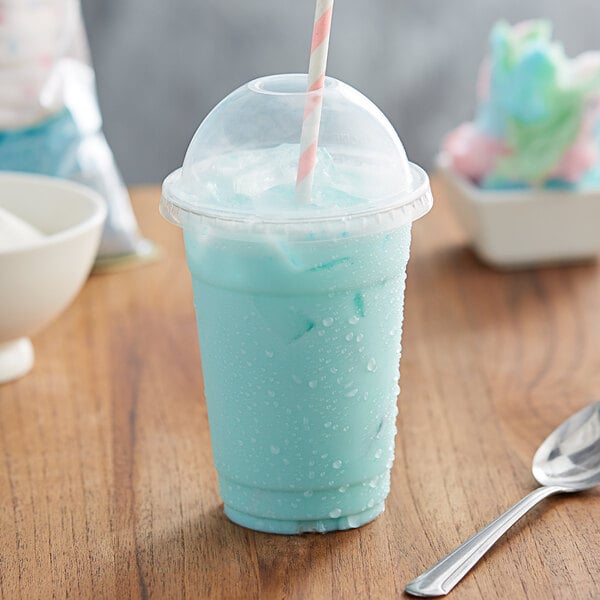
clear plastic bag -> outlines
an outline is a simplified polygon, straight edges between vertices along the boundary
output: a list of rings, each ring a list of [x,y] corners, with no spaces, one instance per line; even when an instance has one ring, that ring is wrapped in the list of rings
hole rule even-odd
[[[109,263],[125,257],[150,255],[153,244],[141,238],[127,191],[115,164],[113,156],[102,131],[102,121],[97,101],[94,72],[90,62],[79,0],[0,0],[0,170],[38,173],[74,180],[96,189],[107,201],[108,214],[98,255],[99,262]]]

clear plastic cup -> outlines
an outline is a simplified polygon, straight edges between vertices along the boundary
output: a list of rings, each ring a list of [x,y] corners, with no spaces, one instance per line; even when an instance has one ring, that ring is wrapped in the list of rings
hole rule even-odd
[[[192,278],[213,451],[225,513],[234,522],[253,529],[283,534],[348,529],[368,523],[383,511],[393,462],[405,277],[412,222],[430,209],[432,201],[427,174],[408,160],[397,134],[382,113],[366,97],[347,85],[328,77],[325,84],[318,156],[311,203],[299,203],[295,196],[295,179],[303,114],[307,99],[305,75],[278,75],[251,81],[224,99],[204,120],[190,144],[182,167],[164,180],[161,213],[183,229],[187,260]]]

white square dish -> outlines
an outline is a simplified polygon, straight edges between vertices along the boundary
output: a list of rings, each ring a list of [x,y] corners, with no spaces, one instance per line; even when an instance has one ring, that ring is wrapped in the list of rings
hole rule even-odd
[[[466,231],[474,251],[483,262],[498,268],[520,268],[550,264],[591,260],[597,257],[600,250],[600,189],[580,191],[555,189],[491,190],[481,189],[450,168],[442,154],[437,161],[437,176],[447,197]]]

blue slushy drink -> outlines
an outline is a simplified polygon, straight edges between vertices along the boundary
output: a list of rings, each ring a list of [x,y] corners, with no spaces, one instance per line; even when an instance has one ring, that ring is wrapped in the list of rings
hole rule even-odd
[[[335,80],[329,80],[324,97],[322,137],[311,204],[299,205],[295,196],[294,178],[299,150],[292,134],[302,126],[302,76],[281,76],[253,82],[235,92],[211,113],[192,141],[183,167],[164,181],[162,214],[183,227],[187,260],[192,278],[213,451],[226,515],[234,522],[261,531],[289,534],[354,528],[372,520],[384,510],[393,460],[405,276],[409,255],[412,221],[430,208],[431,200],[426,174],[406,161],[402,146],[386,119],[364,96]],[[214,149],[228,127],[241,128],[240,114],[250,109],[264,128]],[[275,140],[265,140],[264,132],[276,128]]]

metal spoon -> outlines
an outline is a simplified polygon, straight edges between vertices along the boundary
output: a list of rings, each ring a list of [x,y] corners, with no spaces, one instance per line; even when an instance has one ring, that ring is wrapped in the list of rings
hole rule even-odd
[[[408,594],[425,597],[446,595],[454,588],[495,542],[518,520],[543,499],[555,493],[583,491],[600,485],[600,401],[588,406],[571,417],[559,426],[541,445],[534,456],[532,468],[534,477],[542,486],[533,491],[507,511],[444,558],[408,584],[405,589]]]

